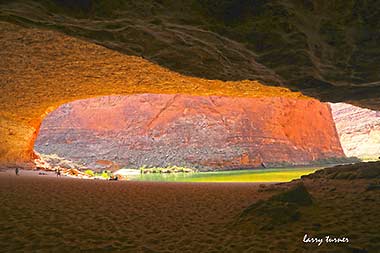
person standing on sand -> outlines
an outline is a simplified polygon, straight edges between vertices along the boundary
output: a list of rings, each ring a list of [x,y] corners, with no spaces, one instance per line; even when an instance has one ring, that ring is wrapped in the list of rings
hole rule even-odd
[[[16,168],[15,171],[16,176],[19,176],[19,168]]]
[[[58,168],[56,172],[57,176],[57,177],[61,177],[61,172],[59,168]]]

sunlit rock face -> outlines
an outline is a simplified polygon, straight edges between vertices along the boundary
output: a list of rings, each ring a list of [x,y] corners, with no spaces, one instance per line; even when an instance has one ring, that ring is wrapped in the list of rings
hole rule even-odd
[[[336,104],[331,104],[334,119],[341,143],[345,153],[348,156],[356,156],[362,158],[367,158],[372,159],[380,157],[380,111],[374,111],[342,103],[338,103]]]
[[[196,167],[203,169],[220,169],[249,168],[258,166],[263,162],[269,164],[291,163],[296,164],[306,164],[313,160],[344,156],[333,122],[329,106],[312,99],[270,98],[255,98],[203,97],[180,95],[163,95],[144,94],[140,95],[103,97],[95,99],[82,100],[63,105],[46,117],[41,127],[40,133],[36,141],[36,150],[42,153],[55,153],[68,159],[92,165],[98,160],[108,160],[117,162],[121,166],[137,167],[142,166],[157,166],[180,165]]]

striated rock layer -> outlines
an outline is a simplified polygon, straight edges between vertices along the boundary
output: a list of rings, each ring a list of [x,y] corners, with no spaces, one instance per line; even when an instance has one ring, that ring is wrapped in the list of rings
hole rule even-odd
[[[331,104],[334,119],[343,149],[347,156],[356,156],[361,158],[374,159],[378,158],[380,155],[380,111],[374,111],[357,107],[342,103],[335,104]]]
[[[165,95],[144,94],[140,95],[104,97],[77,101],[63,105],[47,116],[42,125],[40,133],[36,141],[36,150],[43,153],[55,153],[63,157],[94,166],[97,160],[110,160],[116,162],[121,166],[159,166],[178,165],[217,169],[249,168],[258,166],[263,162],[268,164],[283,163],[306,164],[314,160],[344,156],[332,118],[329,106],[313,99],[269,98],[236,98],[212,96],[206,97],[179,95]]]

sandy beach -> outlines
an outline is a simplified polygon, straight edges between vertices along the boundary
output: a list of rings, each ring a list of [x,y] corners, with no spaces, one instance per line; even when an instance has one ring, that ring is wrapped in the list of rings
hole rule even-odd
[[[233,249],[234,245],[225,243],[234,236],[229,233],[228,225],[242,210],[258,198],[259,184],[160,183],[136,182],[119,182],[57,178],[52,174],[48,176],[37,176],[35,172],[21,171],[20,176],[15,176],[13,171],[0,172],[1,222],[0,249],[6,252],[44,250],[65,251],[70,252],[79,251],[109,251],[118,250],[130,252],[221,252]]]
[[[85,180],[55,177],[53,173],[46,176],[38,176],[37,172],[22,171],[17,177],[13,171],[0,172],[0,252],[198,252],[311,252],[378,253],[380,248],[380,231],[378,227],[380,220],[379,170],[376,163],[324,169],[322,173],[317,173],[289,183],[275,184],[229,183],[179,183]],[[301,183],[305,186],[311,197],[312,205],[301,205],[302,198],[283,202],[273,201],[271,196],[278,196]],[[333,236],[350,238],[348,243],[325,243],[320,246],[302,241],[305,234],[317,237]],[[247,208],[261,199],[265,199],[258,208]],[[250,210],[242,221],[240,216],[244,210]]]

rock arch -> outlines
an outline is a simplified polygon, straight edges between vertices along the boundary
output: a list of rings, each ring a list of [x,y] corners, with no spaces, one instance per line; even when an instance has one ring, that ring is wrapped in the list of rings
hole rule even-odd
[[[116,94],[160,93],[167,94],[176,93],[198,95],[217,95],[247,97],[264,97],[269,96],[307,98],[300,94],[281,87],[268,87],[256,81],[229,81],[209,80],[181,75],[152,63],[140,57],[125,55],[85,41],[67,36],[58,32],[33,28],[26,28],[5,22],[0,22],[1,43],[0,54],[1,59],[0,66],[1,89],[0,102],[0,165],[5,166],[21,165],[28,166],[34,157],[33,144],[38,133],[39,125],[46,114],[64,103],[79,99]]]

